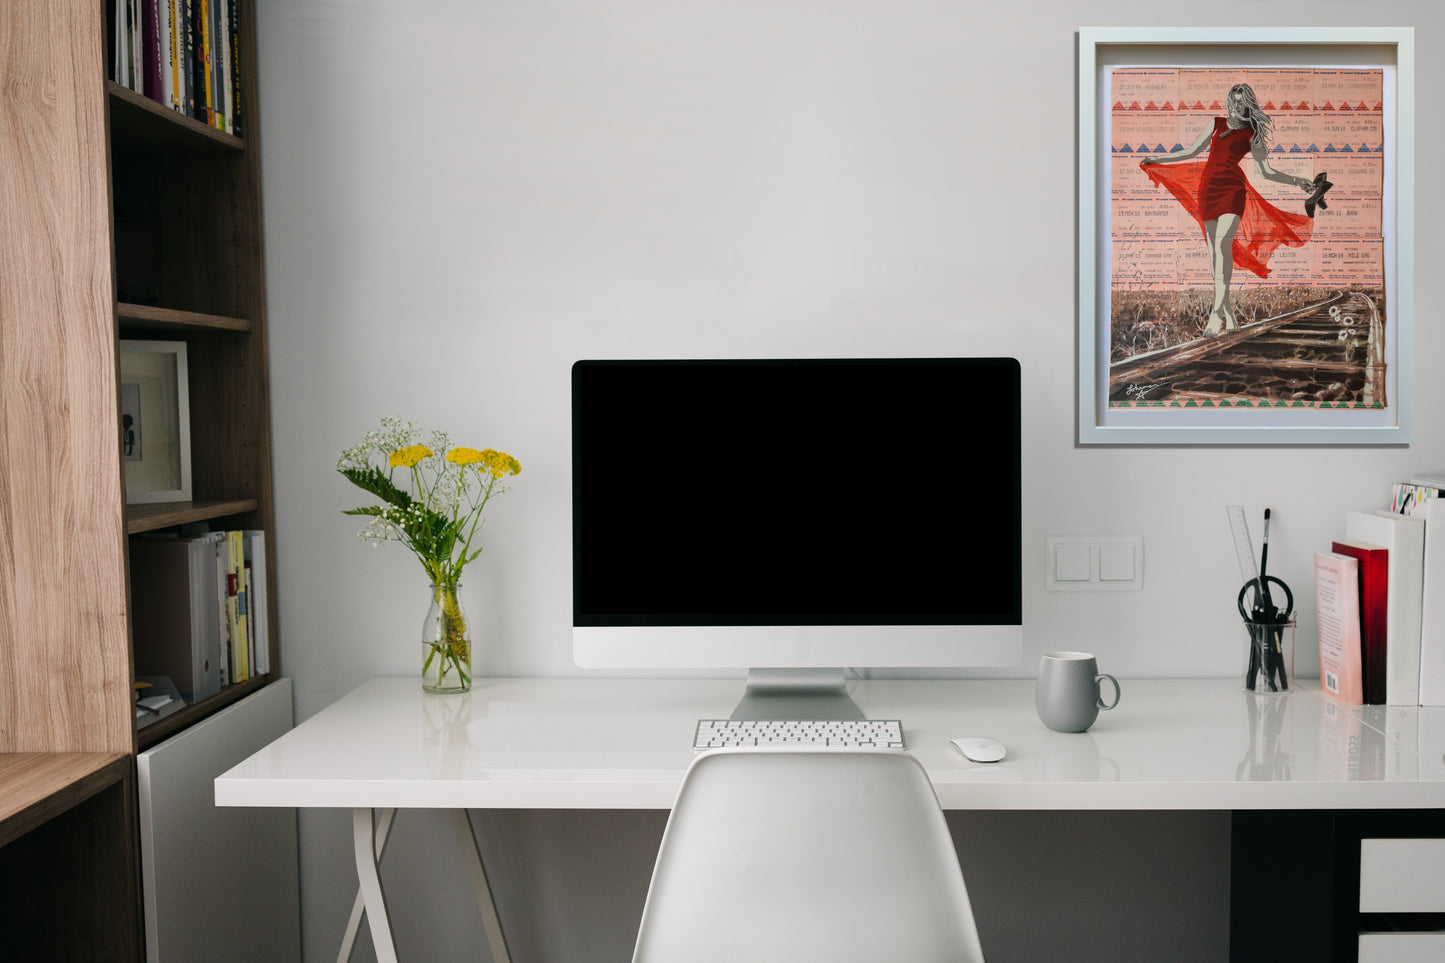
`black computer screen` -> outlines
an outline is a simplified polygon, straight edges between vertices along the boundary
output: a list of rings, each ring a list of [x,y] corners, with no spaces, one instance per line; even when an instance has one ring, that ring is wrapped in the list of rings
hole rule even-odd
[[[1021,607],[1020,382],[1018,363],[1010,358],[577,362],[573,370],[573,506],[574,626],[1019,624]]]

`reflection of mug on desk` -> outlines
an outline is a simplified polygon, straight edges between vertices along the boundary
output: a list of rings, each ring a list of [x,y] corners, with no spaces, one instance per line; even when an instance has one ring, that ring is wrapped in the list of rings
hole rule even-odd
[[[1043,654],[1036,691],[1036,707],[1040,718],[1049,728],[1059,732],[1084,732],[1094,723],[1100,709],[1112,709],[1118,704],[1121,692],[1118,681],[1111,675],[1098,673],[1096,659],[1092,654],[1080,652],[1056,652]],[[1107,679],[1113,685],[1113,700],[1106,703],[1101,694],[1100,682]]]
[[[1115,759],[1101,756],[1096,741],[1087,733],[1046,732],[1034,748],[1038,758],[1037,777],[1048,782],[1068,782],[1119,781],[1120,769]]]

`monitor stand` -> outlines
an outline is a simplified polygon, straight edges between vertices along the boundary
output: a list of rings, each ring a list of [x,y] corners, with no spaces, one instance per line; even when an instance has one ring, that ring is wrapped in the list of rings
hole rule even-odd
[[[745,694],[730,716],[734,720],[818,720],[822,721],[863,720],[865,715],[848,694],[842,668],[752,668],[749,672]]]

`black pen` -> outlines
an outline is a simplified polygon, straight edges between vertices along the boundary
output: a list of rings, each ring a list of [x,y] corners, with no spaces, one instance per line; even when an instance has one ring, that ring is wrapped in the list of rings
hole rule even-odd
[[[1259,587],[1266,620],[1272,622],[1276,620],[1276,613],[1274,609],[1267,585],[1266,577],[1269,537],[1269,525],[1272,511],[1267,507],[1264,511],[1264,520],[1259,577]]]

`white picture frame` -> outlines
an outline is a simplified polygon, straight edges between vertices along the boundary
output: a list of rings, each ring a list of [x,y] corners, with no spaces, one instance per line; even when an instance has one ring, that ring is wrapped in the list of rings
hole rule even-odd
[[[1407,445],[1413,438],[1414,57],[1413,28],[1119,28],[1079,29],[1078,124],[1078,445]],[[1111,185],[1109,81],[1115,68],[1148,66],[1264,68],[1268,67],[1383,68],[1384,185],[1382,207],[1384,302],[1390,308],[1383,343],[1383,377],[1388,378],[1384,407],[1370,410],[1272,405],[1154,410],[1125,407],[1110,401],[1110,310],[1113,278],[1110,223]]]
[[[118,361],[120,413],[119,440],[128,504],[191,501],[192,497],[187,344],[181,341],[120,340]]]

